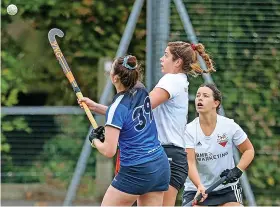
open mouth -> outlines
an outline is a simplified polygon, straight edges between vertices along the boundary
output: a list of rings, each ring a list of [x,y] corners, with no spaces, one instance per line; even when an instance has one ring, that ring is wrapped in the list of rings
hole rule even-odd
[[[202,107],[204,105],[202,103],[198,103],[197,105],[198,107]]]

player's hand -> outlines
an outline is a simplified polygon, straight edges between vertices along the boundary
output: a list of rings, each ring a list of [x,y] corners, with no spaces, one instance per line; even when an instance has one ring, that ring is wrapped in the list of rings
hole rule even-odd
[[[92,129],[92,130],[89,136],[89,140],[92,145],[93,138],[94,139],[98,139],[102,142],[104,142],[105,138],[105,130],[104,126],[100,126],[95,129]]]
[[[78,103],[82,109],[83,107],[82,102],[83,102],[88,106],[90,110],[95,111],[95,110],[97,103],[87,97],[84,97],[80,99],[77,99]]]
[[[205,193],[206,189],[205,188],[201,183],[199,186],[198,184],[197,190],[197,194],[196,192],[195,198],[200,194],[202,194],[202,198],[197,202],[192,204],[195,205],[199,202],[201,203],[202,202],[207,198],[208,194]]]
[[[242,175],[243,172],[238,167],[234,167],[234,168],[230,170],[228,169],[224,170],[220,175],[220,177],[222,177],[226,176],[226,180],[223,183],[223,185],[225,185],[229,183],[233,183],[237,181]]]

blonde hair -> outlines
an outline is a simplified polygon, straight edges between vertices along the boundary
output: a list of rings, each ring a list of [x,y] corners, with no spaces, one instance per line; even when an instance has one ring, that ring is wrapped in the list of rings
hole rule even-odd
[[[173,42],[169,42],[168,45],[170,51],[173,56],[173,60],[178,60],[176,59],[181,58],[183,62],[183,67],[182,65],[183,71],[184,73],[190,75],[195,76],[195,77],[204,73],[209,73],[214,72],[216,71],[213,65],[213,62],[209,55],[205,52],[205,48],[203,44],[200,43],[196,44],[191,44],[186,42],[180,41],[177,41]],[[205,70],[201,69],[198,59],[198,54],[202,57],[206,64],[207,68],[207,70]]]

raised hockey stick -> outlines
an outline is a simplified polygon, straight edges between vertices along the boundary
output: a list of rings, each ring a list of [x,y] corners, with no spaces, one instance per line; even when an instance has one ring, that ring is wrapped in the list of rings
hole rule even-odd
[[[205,193],[208,194],[211,192],[217,187],[221,184],[226,180],[226,176],[223,177],[216,182],[207,189],[206,189]],[[201,199],[202,198],[202,194],[200,194],[197,196],[191,201],[185,205],[184,206],[184,207],[196,205]]]
[[[61,51],[55,38],[56,35],[62,38],[64,35],[64,34],[60,29],[54,28],[49,31],[48,36],[49,41],[52,47],[56,57],[60,64],[62,68],[64,73],[71,84],[74,91],[78,99],[84,98],[79,87],[78,86],[76,81],[64,57],[62,52]],[[92,114],[87,105],[83,102],[82,101],[82,105],[85,111],[87,116],[90,121],[93,128],[96,129],[98,126]]]

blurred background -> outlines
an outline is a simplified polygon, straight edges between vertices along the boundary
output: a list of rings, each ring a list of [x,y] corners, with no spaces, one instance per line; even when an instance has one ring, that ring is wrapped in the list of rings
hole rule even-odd
[[[274,0],[184,0],[180,1],[164,0],[60,0],[2,0],[1,5],[1,205],[99,205],[105,191],[113,177],[114,169],[114,160],[105,159],[95,149],[91,149],[86,139],[90,124],[84,112],[78,107],[76,97],[57,60],[49,43],[47,35],[50,29],[59,27],[66,35],[56,39],[81,89],[83,95],[106,104],[110,103],[114,91],[106,83],[107,77],[106,73],[114,57],[126,54],[135,54],[142,63],[144,75],[143,81],[149,90],[155,85],[161,76],[159,65],[159,59],[163,54],[168,41],[178,40],[203,43],[214,60],[217,71],[210,77],[190,78],[190,95],[189,122],[195,117],[193,98],[199,85],[206,81],[214,81],[223,94],[223,107],[226,116],[235,120],[246,132],[254,145],[256,152],[255,159],[247,171],[247,183],[245,187],[250,196],[245,197],[245,204],[249,205],[253,201],[258,205],[280,206],[280,91],[280,0]],[[8,4],[15,4],[19,12],[13,16],[7,13]],[[98,124],[103,124],[103,117],[97,117]],[[177,205],[181,205],[181,197],[178,196]]]

